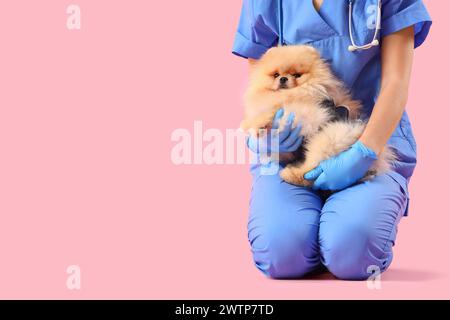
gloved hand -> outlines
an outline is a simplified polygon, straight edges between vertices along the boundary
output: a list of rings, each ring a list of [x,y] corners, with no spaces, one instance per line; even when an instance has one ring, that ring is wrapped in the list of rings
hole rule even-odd
[[[331,190],[335,191],[344,189],[364,177],[367,172],[373,164],[377,157],[376,153],[371,149],[358,140],[351,148],[329,159],[323,161],[314,169],[308,172],[303,177],[308,180],[315,180],[313,187],[314,190]]]
[[[275,115],[272,124],[272,130],[267,130],[268,135],[258,137],[250,136],[247,139],[247,145],[252,152],[258,154],[262,151],[269,153],[274,152],[280,153],[293,152],[297,150],[302,143],[303,137],[299,135],[302,128],[300,123],[296,127],[292,128],[292,124],[295,118],[295,113],[290,113],[284,127],[281,131],[275,130],[279,128],[279,123],[284,114],[284,109],[279,109]],[[271,150],[271,141],[278,135],[279,142],[278,150]]]

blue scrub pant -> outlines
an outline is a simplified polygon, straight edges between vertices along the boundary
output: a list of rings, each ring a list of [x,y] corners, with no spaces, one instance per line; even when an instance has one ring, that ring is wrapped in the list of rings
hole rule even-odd
[[[250,205],[248,228],[248,235],[252,250],[255,264],[267,276],[278,279],[299,278],[319,268],[323,265],[338,278],[349,280],[366,280],[374,270],[385,271],[391,263],[393,256],[392,248],[396,237],[397,226],[407,207],[408,197],[399,183],[388,174],[380,175],[369,181],[362,182],[334,194],[323,200],[318,194],[310,189],[291,185],[283,181],[278,174],[272,175],[254,174]]]

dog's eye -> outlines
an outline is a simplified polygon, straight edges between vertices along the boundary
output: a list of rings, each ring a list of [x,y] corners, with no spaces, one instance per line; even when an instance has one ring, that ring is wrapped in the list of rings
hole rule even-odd
[[[277,78],[281,75],[279,73],[275,73],[273,76],[275,78]]]
[[[292,75],[296,78],[299,78],[303,75],[300,73],[296,73]]]

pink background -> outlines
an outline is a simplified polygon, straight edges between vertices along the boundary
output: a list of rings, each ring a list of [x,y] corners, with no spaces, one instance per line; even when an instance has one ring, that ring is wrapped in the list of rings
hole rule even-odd
[[[174,166],[170,159],[170,133],[178,127],[192,130],[193,120],[202,120],[204,128],[237,128],[242,112],[241,96],[246,82],[246,61],[231,55],[230,51],[242,1],[146,1],[74,0],[81,8],[82,26],[80,31],[69,31],[66,27],[68,1],[54,0],[40,1],[4,0],[0,7],[0,298],[210,298],[288,298],[450,298],[450,252],[448,248],[450,213],[447,205],[449,174],[448,166],[449,73],[447,37],[450,26],[448,1],[426,0],[434,21],[431,34],[424,46],[417,51],[408,107],[419,147],[419,164],[410,186],[411,198],[410,217],[402,221],[395,250],[396,256],[390,270],[383,274],[382,290],[368,290],[365,282],[343,282],[326,276],[319,279],[292,281],[267,280],[253,265],[246,237],[246,227],[250,178],[246,166]],[[81,266],[82,289],[71,291],[66,288],[66,267],[73,264]]]

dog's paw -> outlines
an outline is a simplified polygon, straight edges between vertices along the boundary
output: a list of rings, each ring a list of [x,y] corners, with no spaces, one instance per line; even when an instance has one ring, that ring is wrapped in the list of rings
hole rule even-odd
[[[295,185],[299,185],[300,181],[299,180],[295,175],[291,169],[292,168],[286,168],[280,171],[280,177],[286,182]]]
[[[280,171],[280,177],[285,181],[288,183],[299,186],[311,186],[311,185],[310,181],[306,180],[303,176],[299,171],[298,168],[296,171],[296,168],[289,165],[287,167]]]
[[[280,171],[280,177],[285,181],[288,183],[298,186],[304,185],[303,184],[303,177],[299,177],[294,170],[295,169],[288,165],[287,167]]]

